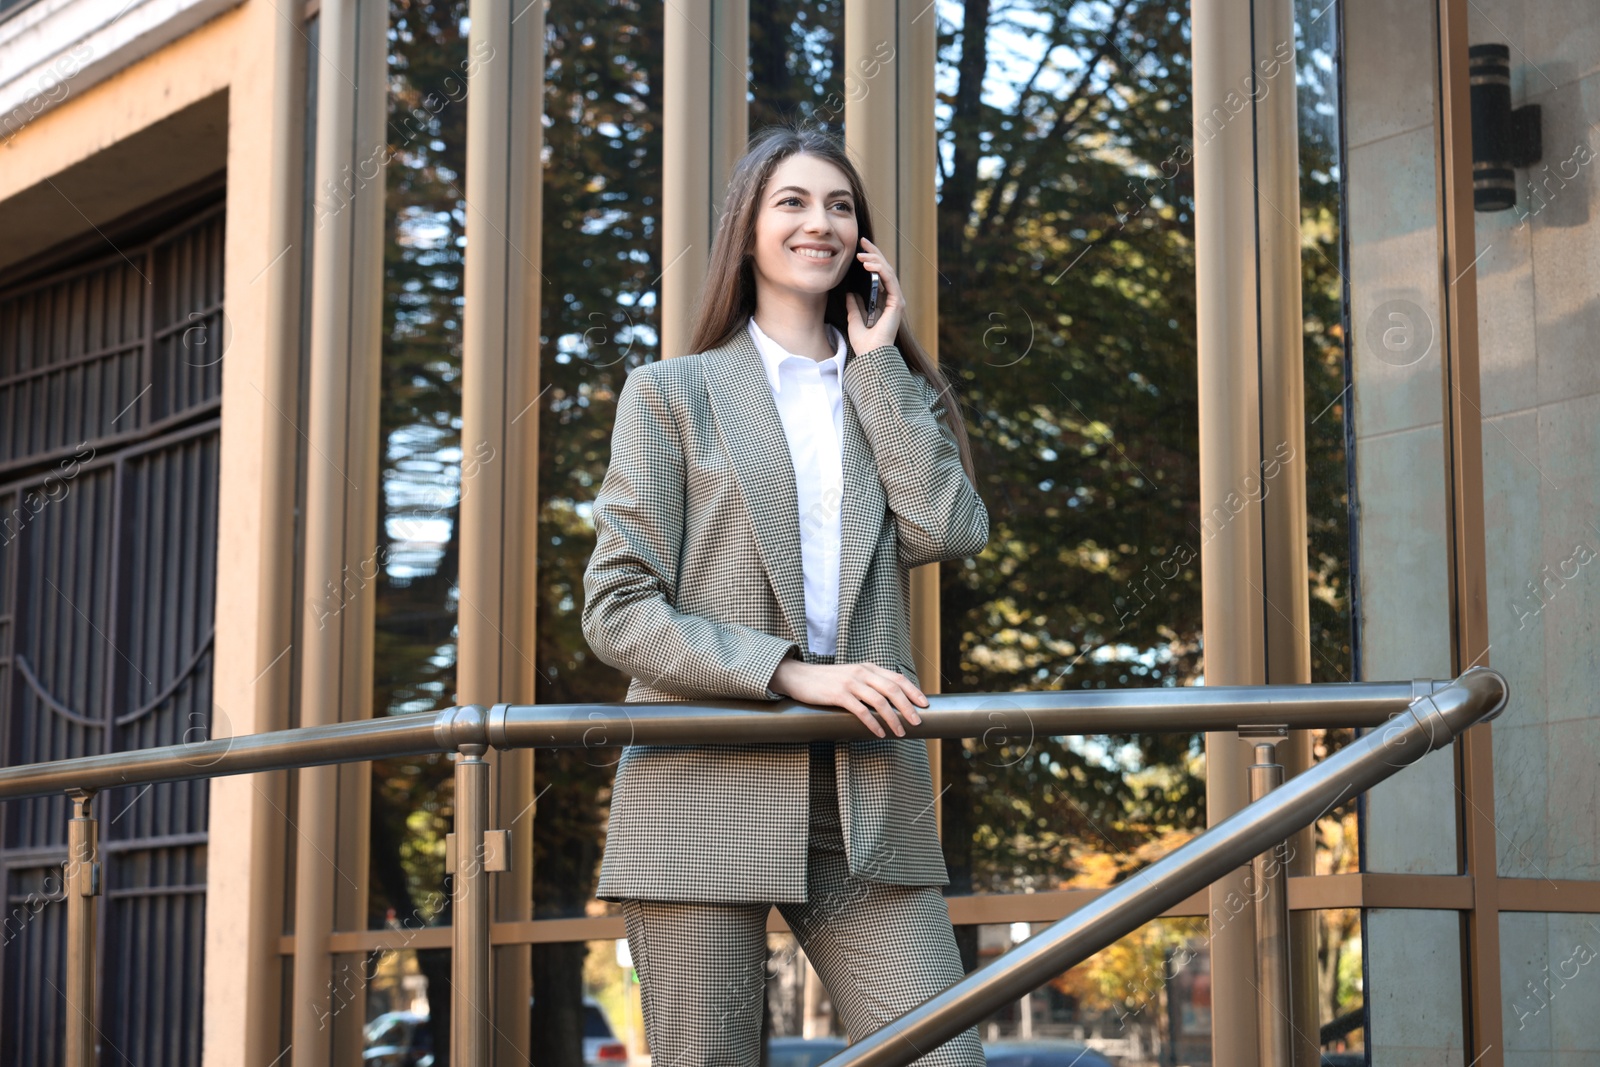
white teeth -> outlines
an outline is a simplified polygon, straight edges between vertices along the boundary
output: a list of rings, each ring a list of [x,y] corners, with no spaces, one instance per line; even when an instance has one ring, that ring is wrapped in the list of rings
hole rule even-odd
[[[799,254],[809,258],[824,259],[829,259],[833,257],[834,253],[813,249],[798,248],[793,250]]]

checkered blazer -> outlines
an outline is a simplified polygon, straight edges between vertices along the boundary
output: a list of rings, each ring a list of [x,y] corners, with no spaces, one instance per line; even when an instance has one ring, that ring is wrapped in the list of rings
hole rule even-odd
[[[808,650],[796,483],[785,433],[755,341],[743,325],[719,348],[642,365],[629,374],[618,398],[610,464],[592,507],[598,542],[584,573],[583,633],[597,658],[629,675],[628,703],[705,699],[780,700],[767,683],[791,648],[808,662],[872,662],[917,680],[909,640],[909,567],[975,555],[988,541],[988,512],[961,464],[942,396],[889,345],[847,356],[843,373],[842,526],[837,654],[831,660]],[[809,750],[806,742],[715,745],[635,745],[624,748],[616,770],[597,897],[770,903],[806,900]],[[926,742],[888,737],[835,743],[841,818],[851,872],[872,881],[941,886],[949,880],[936,830]]]

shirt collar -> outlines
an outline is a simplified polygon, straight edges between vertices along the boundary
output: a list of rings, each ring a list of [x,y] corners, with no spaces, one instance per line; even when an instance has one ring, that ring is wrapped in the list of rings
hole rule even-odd
[[[748,320],[748,328],[761,355],[771,388],[774,393],[779,392],[780,386],[779,365],[788,358],[797,358],[812,362],[819,362],[789,352],[762,331],[751,315]],[[826,370],[831,363],[841,382],[846,350],[845,338],[839,330],[831,324],[825,324],[826,332],[835,345],[835,354],[818,363],[819,370]]]

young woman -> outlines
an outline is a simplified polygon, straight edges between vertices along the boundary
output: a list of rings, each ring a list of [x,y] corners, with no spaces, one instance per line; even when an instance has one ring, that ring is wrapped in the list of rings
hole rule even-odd
[[[988,540],[988,513],[976,490],[965,427],[949,384],[910,336],[898,277],[876,242],[860,177],[835,137],[777,126],[761,133],[733,170],[688,353],[632,370],[619,395],[610,464],[593,506],[598,543],[584,575],[583,634],[598,658],[630,675],[628,702],[788,699],[852,713],[873,736],[843,742],[627,746],[617,764],[598,897],[621,903],[653,1059],[660,1067],[759,1063],[766,975],[766,915],[776,903],[824,984],[851,1041],[877,1029],[964,977],[941,887],[949,881],[936,831],[926,742],[906,735],[927,703],[915,676],[909,630],[909,568],[979,553]],[[960,1067],[985,1063],[974,1027],[915,1061]],[[882,314],[869,327],[861,298],[845,289],[852,259],[882,278]]]

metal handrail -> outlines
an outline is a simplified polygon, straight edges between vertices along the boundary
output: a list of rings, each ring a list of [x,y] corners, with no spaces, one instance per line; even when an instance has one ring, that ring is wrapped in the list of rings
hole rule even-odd
[[[1472,668],[1452,684],[1419,700],[1382,730],[1367,734],[1243,809],[962,980],[826,1061],[822,1067],[900,1067],[973,1025],[997,1009],[1079,963],[1328,812],[1434,750],[1450,744],[1464,729],[1497,716],[1506,705],[1510,688],[1502,675],[1487,668]]]
[[[1059,735],[1325,727],[1385,727],[1356,741],[983,968],[829,1060],[827,1067],[907,1065],[1001,1006],[1084,959],[1362,791],[1450,741],[1469,725],[1498,716],[1510,695],[1505,678],[1488,668],[1473,668],[1454,681],[933,695],[906,737],[987,737],[991,742]],[[490,1021],[483,1007],[490,987],[488,872],[507,868],[505,832],[488,828],[489,767],[482,757],[489,747],[616,747],[634,744],[790,742],[861,738],[868,729],[851,715],[785,700],[755,711],[745,702],[459,706],[441,711],[244,736],[0,769],[0,800],[66,792],[74,801],[69,836],[66,1062],[71,1067],[92,1064],[94,928],[98,887],[96,791],[114,787],[455,751],[457,861],[454,865],[453,1063],[487,1063]],[[1284,908],[1282,870],[1273,884]]]
[[[753,711],[747,701],[710,700],[690,702],[467,706],[0,768],[0,800],[55,794],[71,789],[93,790],[455,751],[465,743],[499,747],[609,747],[634,744],[788,742],[855,739],[871,736],[854,716],[782,699]],[[1280,724],[1292,729],[1374,727],[1405,711],[1414,699],[1451,684],[1448,680],[1409,681],[929,695],[920,726],[908,726],[906,737],[1002,737],[1198,732]]]

